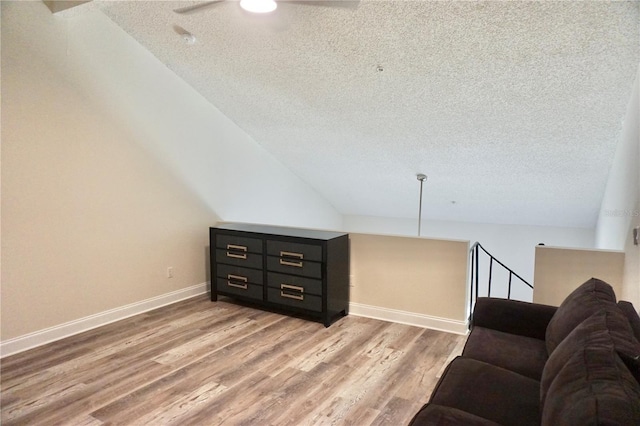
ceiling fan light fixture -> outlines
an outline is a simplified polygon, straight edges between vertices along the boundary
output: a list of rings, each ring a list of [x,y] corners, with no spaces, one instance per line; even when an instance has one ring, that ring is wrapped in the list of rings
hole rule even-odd
[[[256,13],[268,13],[274,11],[277,7],[277,3],[273,0],[241,0],[240,5],[243,9],[249,12]]]

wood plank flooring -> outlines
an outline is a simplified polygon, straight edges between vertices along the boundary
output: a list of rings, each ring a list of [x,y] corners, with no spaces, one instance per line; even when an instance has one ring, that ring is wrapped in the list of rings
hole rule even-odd
[[[328,328],[319,323],[250,308],[225,299],[212,304],[204,295],[143,314],[3,359],[1,363],[1,425],[383,425],[405,425],[428,398],[446,362],[461,350],[465,338],[458,335],[353,316],[344,317]]]

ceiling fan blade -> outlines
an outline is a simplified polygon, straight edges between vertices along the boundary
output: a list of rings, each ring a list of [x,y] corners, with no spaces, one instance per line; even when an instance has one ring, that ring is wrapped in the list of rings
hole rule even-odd
[[[175,9],[174,8],[174,12],[178,14],[187,14],[198,13],[206,9],[218,5],[226,0],[214,0],[203,3],[191,6]]]
[[[341,8],[356,9],[359,5],[359,0],[279,0],[283,3],[288,3],[304,5],[337,8]]]

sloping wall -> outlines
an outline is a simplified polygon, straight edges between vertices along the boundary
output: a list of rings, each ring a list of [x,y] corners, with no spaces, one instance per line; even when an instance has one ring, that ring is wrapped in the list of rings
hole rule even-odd
[[[603,199],[596,229],[596,247],[606,249],[625,250],[625,262],[624,279],[621,291],[620,298],[631,301],[640,310],[640,246],[633,245],[632,238],[633,228],[640,226],[640,66],[639,66],[624,120],[618,144]]]
[[[207,276],[208,227],[219,220],[259,222],[327,228],[341,228],[341,216],[322,198],[257,145],[246,134],[92,6],[70,17],[54,16],[42,2],[1,2],[2,24],[2,258],[1,337],[3,341],[130,304],[205,283]],[[167,267],[173,267],[173,278],[167,278]]]
[[[627,112],[623,121],[622,128],[603,199],[596,229],[596,244],[597,248],[619,250],[624,248],[627,239],[629,226],[633,217],[639,214],[634,208],[640,196],[639,170],[640,166],[640,111],[639,107],[640,97],[639,87],[640,81],[640,67],[639,67],[627,108]]]
[[[632,208],[630,213],[631,219],[626,233],[624,249],[625,255],[625,259],[623,285],[621,298],[632,302],[638,311],[640,311],[640,245],[635,245],[633,241],[633,229],[636,228],[640,231],[640,65],[639,67],[627,115],[628,119],[624,126],[635,129],[635,132],[629,131],[630,144],[635,136],[636,147],[636,182],[635,186],[636,196],[636,203]],[[633,173],[630,178],[633,182]]]

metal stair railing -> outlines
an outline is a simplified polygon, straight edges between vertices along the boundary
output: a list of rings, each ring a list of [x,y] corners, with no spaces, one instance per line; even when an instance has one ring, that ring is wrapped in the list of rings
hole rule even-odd
[[[514,277],[531,289],[533,289],[533,285],[532,285],[519,275],[501,262],[488,252],[479,242],[475,242],[471,247],[470,252],[471,259],[470,290],[469,313],[471,315],[473,311],[473,307],[479,295],[480,277],[480,270],[479,266],[480,260],[480,251],[484,252],[489,258],[489,262],[487,288],[487,297],[491,297],[493,270],[494,262],[508,272],[507,299],[511,299],[512,283]]]

